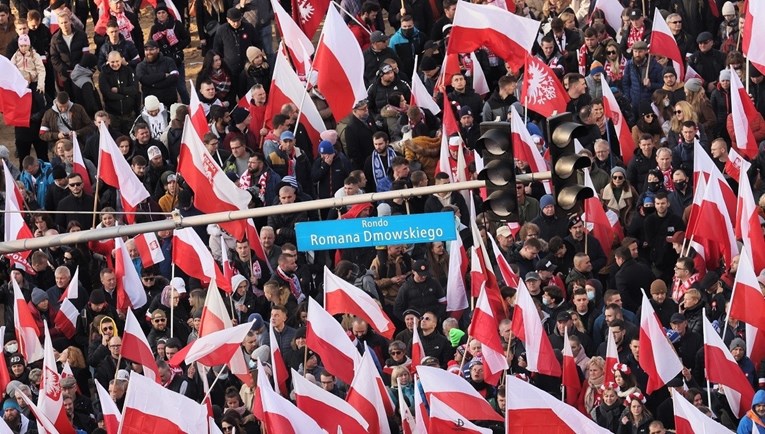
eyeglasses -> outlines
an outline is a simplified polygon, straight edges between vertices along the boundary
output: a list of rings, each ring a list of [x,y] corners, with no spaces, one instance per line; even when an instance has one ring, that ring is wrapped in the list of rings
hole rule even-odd
[[[674,21],[670,21],[669,24],[681,24],[682,22],[682,20],[678,20]]]
[[[681,114],[683,113],[682,110],[676,110],[675,109],[674,114]]]
[[[166,322],[166,318],[157,318],[153,319],[153,322],[158,323]]]
[[[617,180],[623,180],[624,178],[624,177],[619,175],[617,176],[613,176],[612,179]]]
[[[150,276],[149,276],[142,277],[142,280],[147,281],[154,281],[155,279],[155,277]]]
[[[608,50],[607,53],[608,55],[617,54],[617,51],[613,50]]]
[[[114,330],[114,327],[112,326],[106,326],[102,328],[102,332],[110,331]]]
[[[404,352],[396,350],[395,350],[391,351],[389,351],[389,354],[393,356],[396,355],[400,355]]]
[[[73,183],[68,183],[69,187],[81,187],[83,184],[83,182],[77,182]]]
[[[223,432],[232,432],[233,430],[233,426],[222,426],[221,428]]]
[[[680,267],[675,266],[674,269],[674,270],[679,271],[686,271],[688,270]]]

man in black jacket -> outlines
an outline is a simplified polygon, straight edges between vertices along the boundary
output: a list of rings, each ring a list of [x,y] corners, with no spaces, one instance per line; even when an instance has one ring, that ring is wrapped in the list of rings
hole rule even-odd
[[[175,62],[170,58],[165,56],[161,53],[157,43],[151,39],[145,45],[145,59],[136,66],[136,78],[141,84],[141,89],[144,97],[151,95],[156,96],[162,104],[169,109],[172,104],[178,102],[177,89],[180,77],[178,69]]]
[[[394,311],[397,316],[403,320],[405,312],[411,309],[419,311],[427,311],[437,315],[437,318],[442,318],[445,313],[445,300],[446,294],[439,282],[430,275],[427,261],[422,260],[414,261],[413,268],[413,273],[400,288],[396,297]]]
[[[124,134],[128,134],[135,118],[135,110],[137,106],[139,93],[138,84],[131,68],[124,63],[124,59],[118,51],[112,51],[108,57],[107,65],[101,73],[99,79],[99,86],[107,113],[111,115],[113,125]]]
[[[654,198],[655,213],[646,217],[644,227],[644,236],[641,238],[647,243],[650,253],[650,258],[661,279],[667,281],[672,277],[674,273],[673,266],[678,256],[667,239],[676,233],[685,229],[685,224],[680,216],[675,215],[669,211],[669,200],[665,192],[658,192]]]
[[[616,288],[622,296],[623,303],[623,307],[635,313],[641,305],[643,292],[647,294],[654,277],[650,268],[634,259],[627,247],[619,247],[614,252],[616,264],[620,267],[615,276],[616,284]]]
[[[351,161],[352,166],[354,170],[358,170],[363,169],[363,164],[368,156],[374,151],[373,140],[373,136],[376,131],[374,124],[370,120],[370,116],[368,102],[365,100],[355,102],[349,122],[344,132],[344,136],[345,151]]]
[[[57,83],[65,89],[70,95],[72,85],[70,77],[71,72],[80,61],[84,52],[88,50],[89,44],[88,38],[84,31],[76,29],[72,26],[72,16],[71,12],[66,12],[58,15],[59,31],[52,36],[50,44],[50,61],[54,69]],[[71,41],[67,43],[64,37],[69,38],[71,37]]]
[[[155,9],[156,20],[150,31],[149,40],[156,42],[162,55],[169,58],[174,61],[179,75],[177,89],[183,103],[186,104],[189,102],[189,95],[186,89],[185,71],[184,54],[183,50],[190,45],[190,35],[181,21],[175,19],[169,12],[167,6],[163,3],[159,3]]]
[[[68,183],[71,194],[62,200],[58,205],[57,211],[83,211],[92,212],[94,200],[92,196],[85,194],[83,188],[83,179],[78,173],[73,173],[68,176]],[[92,223],[92,219],[90,215],[85,213],[73,214],[61,213],[56,215],[56,223],[62,231],[66,231],[69,221],[78,221],[82,229],[89,229]]]
[[[227,15],[227,25],[221,25],[216,33],[213,46],[216,52],[220,53],[223,61],[231,71],[232,77],[232,89],[238,89],[238,85],[237,81],[244,68],[244,65],[247,59],[246,54],[246,50],[251,46],[258,46],[260,39],[256,31],[252,25],[243,21],[243,16],[241,10],[235,7],[228,10]]]

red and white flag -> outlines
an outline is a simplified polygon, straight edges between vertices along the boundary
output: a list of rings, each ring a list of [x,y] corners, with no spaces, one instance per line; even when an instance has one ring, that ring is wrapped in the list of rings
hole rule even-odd
[[[6,160],[2,160],[2,165],[4,177],[5,191],[4,240],[9,241],[34,238],[31,230],[24,220],[23,207],[24,202],[23,197],[5,161]],[[5,255],[13,262],[21,262],[28,265],[27,259],[32,251],[26,251]]]
[[[737,201],[736,196],[732,189],[725,179],[722,173],[711,158],[701,145],[699,141],[695,140],[694,146],[693,161],[694,172],[693,177],[693,185],[700,185],[700,177],[703,173],[705,180],[716,179],[724,199],[724,203],[727,208],[729,216],[736,216],[736,205]],[[692,228],[692,216],[687,226]]]
[[[555,355],[551,344],[547,335],[544,331],[537,308],[524,282],[519,280],[517,291],[515,310],[512,322],[512,330],[516,337],[523,342],[525,346],[529,371],[557,377],[561,377],[561,367]]]
[[[293,369],[292,374],[296,406],[314,420],[320,427],[328,433],[337,433],[339,428],[345,433],[359,433],[368,432],[369,425],[357,409],[347,402],[334,394],[323,389],[302,376]]]
[[[317,302],[309,297],[306,337],[306,345],[320,356],[326,369],[342,381],[349,385],[353,381],[354,373],[360,362],[359,352],[348,337],[340,324]]]
[[[523,17],[501,9],[488,5],[475,4],[467,2],[458,2],[453,21],[449,43],[447,47],[447,54],[454,53],[470,53],[480,48],[485,47],[492,51],[495,55],[510,64],[512,69],[516,71],[521,68],[526,54],[531,52],[540,25],[538,21]]]
[[[172,248],[173,256],[173,262],[183,271],[190,276],[198,279],[205,284],[209,283],[214,278],[219,287],[231,293],[231,280],[227,281],[206,245],[202,241],[193,228],[189,227],[181,229],[176,229],[173,234]]]
[[[40,332],[32,315],[28,305],[16,280],[11,278],[14,294],[15,303],[14,314],[14,324],[16,337],[20,352],[28,364],[44,358],[43,347],[39,339]]]
[[[369,348],[365,346],[365,351],[357,367],[356,373],[349,387],[346,400],[352,407],[356,408],[369,425],[369,433],[391,434],[386,414],[386,407],[385,400],[388,396],[387,389],[379,387],[377,380],[379,374]]]
[[[214,332],[199,338],[191,343],[175,354],[168,363],[173,366],[180,366],[184,361],[187,365],[197,361],[207,366],[213,366],[229,364],[234,356],[241,352],[241,345],[253,323],[249,322],[230,328]]]
[[[205,434],[209,433],[206,407],[174,391],[165,388],[148,378],[131,371],[128,390],[125,397],[122,419],[119,431],[120,434],[141,434],[148,431],[170,434]]]
[[[63,333],[67,338],[72,339],[76,333],[77,327],[77,322],[80,313],[71,300],[76,300],[79,296],[79,265],[72,276],[67,288],[62,295],[60,301],[60,307],[54,319],[54,326]]]
[[[598,9],[603,12],[607,23],[612,29],[621,29],[622,25],[621,15],[622,15],[624,8],[619,0],[597,0],[595,3],[594,9]]]
[[[535,56],[529,55],[525,56],[525,63],[526,79],[524,79],[521,88],[521,100],[527,108],[545,117],[549,117],[566,112],[566,108],[570,99],[566,90],[561,82],[554,73],[550,67]],[[513,129],[513,136],[517,131]],[[531,164],[532,160],[528,160]]]
[[[54,353],[52,341],[48,327],[47,322],[44,321],[44,334],[45,336],[42,378],[40,386],[40,393],[38,399],[38,408],[45,416],[49,420],[53,423],[57,431],[62,434],[75,434],[75,430],[72,424],[69,420],[63,404],[63,392],[60,382],[61,378],[56,363],[56,358]]]
[[[222,272],[224,279],[230,282],[234,275],[238,274],[238,271],[235,270],[234,265],[229,256],[229,250],[226,243],[225,236],[222,232],[220,236],[221,254],[221,264]],[[231,287],[232,292],[237,288]]]
[[[325,265],[324,272],[324,309],[332,315],[347,313],[351,314],[364,320],[381,335],[392,341],[395,330],[395,326],[376,300],[362,290],[335,275]]]
[[[747,347],[747,354],[751,361],[760,361],[761,365],[765,359],[765,330],[756,328],[750,324],[746,324],[745,329],[745,339]]]
[[[470,325],[468,329],[468,335],[477,340],[481,343],[481,350],[485,371],[485,381],[495,386],[497,385],[501,377],[508,368],[507,359],[503,350],[498,331],[498,319],[493,315],[484,286],[481,290],[480,294],[476,302],[475,307]]]
[[[414,324],[412,341],[411,348],[411,352],[412,366],[419,366],[423,358],[426,357],[425,351],[420,337],[421,332],[419,328],[419,318],[416,318]]]
[[[120,353],[122,357],[133,362],[141,364],[143,368],[143,375],[157,382],[160,382],[158,367],[151,348],[145,335],[139,323],[132,310],[128,310],[122,340],[122,345]]]
[[[207,293],[202,311],[198,335],[202,337],[214,332],[223,330],[234,326],[233,325],[231,318],[217,285],[216,281],[212,279],[208,288]]]
[[[476,52],[471,52],[470,55],[472,70],[473,83],[472,83],[474,91],[478,94],[484,96],[490,92],[490,89],[486,79],[486,77],[482,68],[475,53]]]
[[[315,57],[313,67],[318,73],[317,86],[324,96],[336,119],[341,119],[351,113],[353,107],[356,102],[368,98],[363,78],[364,62],[362,51],[355,37],[331,2],[328,2],[328,11]]]
[[[284,44],[290,55],[296,70],[303,74],[310,69],[310,56],[315,53],[314,47],[310,40],[303,31],[281,5],[280,1],[271,0],[271,4]],[[275,74],[273,78],[278,78]]]
[[[288,397],[288,383],[289,373],[279,346],[278,341],[274,332],[273,325],[269,323],[270,351],[273,381],[277,392],[283,396]],[[292,378],[301,377],[298,375]]]
[[[199,136],[195,133],[191,123],[186,120],[183,132],[178,163],[178,172],[194,192],[194,206],[203,213],[211,213],[246,209],[251,198],[248,192],[237,188],[235,184],[229,179],[204,146]],[[245,235],[245,223],[241,220],[219,224],[222,228],[238,240],[242,240]],[[219,285],[223,286],[219,280]]]
[[[480,289],[482,284],[486,285],[488,295],[493,314],[497,318],[507,318],[508,314],[507,307],[500,293],[499,285],[489,257],[487,249],[482,238],[476,222],[476,217],[475,204],[472,199],[469,203],[470,221],[471,232],[474,242],[473,250],[476,252],[471,254],[471,296],[476,297],[480,294]],[[475,254],[476,262],[473,258]]]
[[[589,172],[589,168],[583,169],[584,175],[584,185],[592,189],[594,193],[593,197],[584,200],[584,212],[582,215],[582,219],[585,225],[585,230],[597,240],[606,255],[610,255],[612,248],[614,234],[611,223],[607,216],[597,192],[596,193]]]
[[[197,138],[201,140],[210,129],[205,112],[204,108],[198,96],[193,80],[189,80],[190,88],[189,95],[190,93],[190,103],[188,108],[191,124],[191,125],[196,133]],[[184,132],[189,123],[187,120],[184,126]],[[180,171],[180,165],[179,167],[179,173]]]
[[[682,395],[673,388],[670,388],[674,412],[675,432],[678,434],[695,434],[699,433],[710,434],[728,434],[732,431],[702,412]]]
[[[321,23],[325,16],[325,12],[329,6],[331,2],[330,0],[291,0],[292,10],[292,16],[295,22],[297,23],[308,38],[313,38],[315,33],[321,25]]]
[[[528,163],[532,173],[536,173],[549,170],[548,166],[543,157],[540,153],[519,113],[517,111],[514,106],[511,106],[511,124],[513,151],[515,157]],[[550,180],[542,181],[546,193],[552,194],[552,184]]]
[[[134,264],[133,264],[126,247],[121,237],[115,239],[115,273],[117,281],[117,310],[125,310],[129,308],[137,309],[143,307],[147,302],[147,296],[140,278]]]
[[[747,59],[761,72],[765,74],[765,52],[763,52],[762,47],[757,48],[758,44],[756,41],[761,41],[765,40],[765,3],[755,0],[746,2],[748,6],[746,11],[744,29],[742,35],[742,50]]]
[[[706,315],[702,315],[704,340],[704,357],[705,377],[711,382],[723,386],[723,391],[734,415],[739,419],[751,408],[754,391],[751,384],[742,371],[730,351],[707,318]]]
[[[703,255],[708,266],[719,266],[720,257],[724,258],[727,264],[731,264],[732,258],[738,254],[738,248],[732,223],[732,219],[724,202],[725,198],[721,190],[719,182],[715,182],[714,177],[710,177],[707,183],[702,202],[698,210],[698,217],[696,225],[686,233],[686,236],[694,236],[694,242],[703,246]]]
[[[611,382],[615,382],[614,368],[616,364],[620,363],[618,352],[618,350],[613,333],[609,330],[608,332],[606,350],[605,365],[605,369],[604,384],[608,384]]]
[[[93,188],[90,175],[85,164],[85,161],[81,151],[76,132],[72,131],[71,134],[73,146],[73,156],[72,171],[80,175],[83,181],[83,190],[86,194],[91,195],[93,194]]]
[[[564,389],[564,401],[571,406],[576,406],[582,386],[582,382],[579,375],[579,370],[577,364],[570,346],[567,328],[564,332],[564,341],[562,353],[563,357],[562,382]]]
[[[416,429],[413,434],[428,434],[429,416],[427,407],[423,400],[423,394],[420,381],[418,375],[413,377],[415,391],[414,396],[415,424]]]
[[[466,288],[465,275],[468,269],[467,259],[465,251],[459,236],[454,240],[449,242],[449,257],[448,272],[446,289],[446,297],[439,300],[439,303],[446,303],[446,312],[459,312],[469,308]]]
[[[653,16],[654,18],[649,47],[650,53],[656,55],[665,57],[671,60],[677,77],[684,77],[685,73],[684,60],[676,41],[666,21],[660,13],[657,7]]]
[[[31,411],[33,416],[37,423],[38,432],[50,434],[60,434],[57,428],[54,424],[41,410],[38,406],[34,404],[32,400],[24,393],[20,394],[20,395],[27,405]]]
[[[100,382],[96,381],[95,383],[102,412],[104,421],[104,427],[108,434],[117,434],[118,432],[119,425],[122,419],[122,415],[116,404],[112,399],[108,391],[101,386]]]
[[[758,280],[753,269],[752,261],[750,255],[751,248],[744,247],[739,258],[739,266],[735,278],[729,308],[729,315],[761,330],[765,330],[765,315],[761,314],[765,311],[765,299],[762,294]],[[745,239],[745,247],[747,240]]]
[[[409,409],[404,397],[400,379],[397,379],[398,387],[399,416],[402,422],[402,434],[424,434],[419,432],[416,424],[416,420]],[[419,390],[415,387],[415,394],[420,394]]]
[[[133,240],[140,255],[143,267],[146,268],[159,263],[165,260],[165,257],[160,245],[157,237],[154,232],[147,232],[149,233],[138,234]]]
[[[758,142],[755,137],[748,119],[755,119],[759,114],[752,100],[749,96],[737,73],[731,67],[730,93],[731,116],[734,129],[735,143],[735,148],[743,155],[753,160],[758,155]]]
[[[28,88],[29,84],[15,65],[6,57],[2,56],[0,60],[0,111],[3,115],[3,121],[6,126],[25,127],[29,127],[30,125],[32,102],[32,91]]]
[[[737,214],[735,232],[737,239],[744,240],[744,248],[747,249],[754,266],[753,271],[757,276],[765,267],[765,237],[760,222],[749,179],[746,170],[740,172],[737,203]]]
[[[118,190],[122,206],[127,213],[126,218],[128,223],[135,223],[135,216],[134,211],[141,202],[150,197],[149,193],[133,171],[109,132],[105,123],[100,123],[99,128],[99,165],[98,169],[99,177],[108,185]]]
[[[639,335],[640,355],[639,365],[648,375],[647,389],[646,393],[650,394],[657,390],[674,378],[681,372],[683,366],[672,345],[667,338],[663,328],[647,296],[643,292]]]
[[[431,400],[433,396],[439,399],[469,420],[487,420],[504,421],[502,415],[496,413],[489,403],[463,378],[442,369],[420,365],[417,369],[421,385],[427,399]]]
[[[6,386],[10,383],[10,371],[7,364],[5,357],[0,357],[0,390],[5,390]],[[2,325],[4,326],[0,326],[0,348],[4,346],[5,342],[4,341],[6,326]]]
[[[747,172],[751,168],[751,164],[734,149],[736,148],[729,148],[728,160],[725,164],[723,168],[723,173],[736,180],[738,180],[742,171]]]
[[[261,422],[267,432],[282,434],[314,434],[323,432],[318,423],[285,398],[276,393],[271,386],[266,375],[257,375],[257,384],[253,404],[253,413]],[[257,360],[258,372],[265,372],[260,360]]]
[[[605,114],[613,123],[618,137],[621,155],[624,164],[628,164],[634,155],[635,145],[630,128],[609,86],[603,86],[603,102]]]
[[[597,425],[594,421],[575,408],[555,398],[550,394],[513,375],[507,375],[506,380],[506,401],[507,433],[529,433],[533,432],[566,433],[608,434],[610,431]]]
[[[410,105],[416,105],[421,108],[429,110],[434,115],[441,113],[441,109],[430,94],[425,87],[416,71],[415,70],[412,76],[412,81],[410,101]]]
[[[311,97],[305,96],[306,92],[305,86],[301,82],[297,74],[290,65],[289,61],[281,51],[277,51],[274,72],[265,113],[265,118],[270,122],[274,115],[278,114],[284,104],[291,103],[301,108],[299,121],[304,126],[311,141],[317,148],[320,141],[320,133],[326,130],[323,120]],[[324,95],[324,90],[320,89]]]
[[[252,218],[246,219],[246,239],[248,240],[250,247],[255,254],[257,258],[266,263],[270,271],[273,271],[270,264],[268,257],[265,252],[256,227]]]
[[[494,431],[488,428],[483,428],[476,425],[452,408],[436,397],[434,396],[430,398],[430,413],[429,432],[441,434],[457,434],[461,433],[484,434],[490,434]],[[419,391],[414,392],[419,394]]]

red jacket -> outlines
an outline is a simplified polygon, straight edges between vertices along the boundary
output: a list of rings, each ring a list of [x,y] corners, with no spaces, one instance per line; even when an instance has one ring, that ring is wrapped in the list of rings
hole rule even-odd
[[[370,38],[371,32],[377,30],[374,24],[372,24],[368,27],[363,27],[355,21],[351,20],[349,24],[349,28],[354,35],[360,46],[362,51],[365,51],[370,46],[371,42]],[[357,15],[355,18],[360,22],[364,22],[363,18]]]
[[[755,117],[748,119],[750,129],[751,129],[758,144],[759,149],[759,143],[765,140],[765,120],[761,114],[757,113]],[[736,139],[731,113],[727,117],[726,127],[733,147],[736,147]]]

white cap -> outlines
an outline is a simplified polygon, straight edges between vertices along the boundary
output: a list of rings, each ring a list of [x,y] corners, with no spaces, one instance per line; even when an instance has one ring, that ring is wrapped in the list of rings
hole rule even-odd
[[[170,286],[174,289],[180,294],[181,293],[186,293],[186,285],[182,278],[178,277],[174,277],[170,282]]]
[[[162,154],[159,148],[155,145],[148,147],[147,154],[147,155],[150,161],[151,160],[158,156],[161,156]]]

